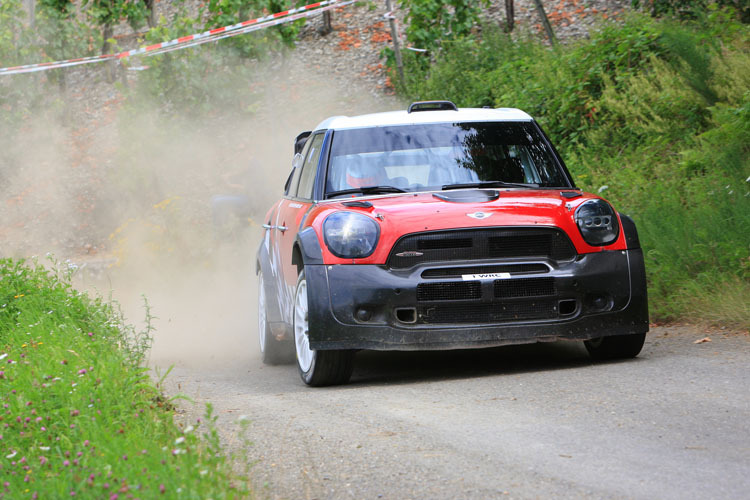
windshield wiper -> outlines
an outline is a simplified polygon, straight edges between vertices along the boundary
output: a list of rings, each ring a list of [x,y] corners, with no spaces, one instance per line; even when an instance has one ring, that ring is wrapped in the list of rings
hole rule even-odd
[[[469,188],[481,188],[504,187],[534,188],[538,188],[540,184],[530,183],[511,183],[500,181],[479,181],[481,182],[449,184],[442,186],[442,190],[462,189]]]
[[[342,195],[355,194],[361,193],[365,195],[369,194],[390,193],[404,193],[408,191],[397,187],[384,185],[382,186],[366,186],[357,188],[335,191],[326,193],[326,197],[329,198]]]

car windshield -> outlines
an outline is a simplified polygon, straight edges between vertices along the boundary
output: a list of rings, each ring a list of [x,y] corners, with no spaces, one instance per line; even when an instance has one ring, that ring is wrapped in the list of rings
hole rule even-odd
[[[502,187],[503,182],[517,187],[570,187],[567,179],[537,129],[530,122],[447,123],[364,128],[335,131],[332,142],[326,184],[326,197],[352,195],[352,190],[373,186],[391,186],[406,191],[438,190],[459,187],[486,187]]]

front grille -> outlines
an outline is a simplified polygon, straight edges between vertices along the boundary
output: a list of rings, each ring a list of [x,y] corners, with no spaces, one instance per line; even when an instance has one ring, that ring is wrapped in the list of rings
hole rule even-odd
[[[540,297],[543,296],[554,296],[556,293],[555,278],[529,278],[527,279],[503,279],[494,281],[494,298]]]
[[[501,265],[477,266],[455,267],[427,269],[421,273],[421,278],[439,278],[460,277],[465,274],[511,273],[512,274],[526,274],[549,273],[549,268],[543,264],[503,264]]]
[[[552,239],[552,235],[548,234],[527,234],[514,237],[510,236],[493,236],[488,238],[489,252],[492,257],[501,258],[510,258],[520,256],[546,256],[550,255],[554,252]]]
[[[558,317],[557,301],[553,299],[538,299],[534,300],[520,300],[490,304],[477,303],[465,304],[422,305],[418,307],[418,321],[425,324],[482,323],[513,322],[512,321],[553,319]]]
[[[560,230],[552,228],[473,228],[467,229],[438,231],[410,234],[399,239],[390,253],[387,264],[392,269],[405,269],[420,264],[434,262],[467,261],[490,259],[519,258],[549,258],[555,260],[571,260],[576,254],[575,249],[567,236]]]
[[[470,248],[473,243],[472,238],[447,238],[443,239],[423,239],[417,240],[417,248],[420,250],[442,250],[447,249]]]
[[[464,282],[428,283],[422,283],[417,286],[417,300],[421,302],[430,301],[459,300],[477,300],[481,298],[481,283],[478,281],[468,281]]]

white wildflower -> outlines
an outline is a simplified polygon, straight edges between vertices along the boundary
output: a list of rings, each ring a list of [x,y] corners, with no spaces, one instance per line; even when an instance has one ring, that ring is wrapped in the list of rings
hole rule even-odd
[[[17,455],[17,451],[13,451],[13,452],[7,455],[6,456],[7,459],[11,459],[15,457]]]
[[[608,189],[610,187],[607,185],[602,185],[598,190],[599,194],[600,193]]]
[[[209,472],[206,470],[202,470],[198,473],[202,476],[204,476]]]
[[[50,449],[50,447],[44,446],[39,446],[39,449],[43,451],[49,451]]]
[[[8,353],[3,353],[5,354],[0,355],[0,360],[5,359],[8,355]]]
[[[191,425],[186,428],[185,428],[183,432],[186,434],[192,432],[194,429],[195,428]]]
[[[184,442],[185,440],[185,439],[182,435],[175,440],[175,444],[180,444]]]

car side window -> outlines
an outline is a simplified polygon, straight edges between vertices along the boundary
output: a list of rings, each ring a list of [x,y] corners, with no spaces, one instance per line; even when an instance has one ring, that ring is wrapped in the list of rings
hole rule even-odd
[[[314,136],[311,140],[311,145],[304,162],[297,192],[297,197],[308,199],[312,199],[315,178],[320,157],[324,134],[321,133]]]
[[[294,167],[287,180],[285,192],[286,196],[295,197],[297,193],[297,189],[303,164],[302,159],[306,155],[310,148],[310,141],[307,141],[299,155],[295,155],[293,163]]]

